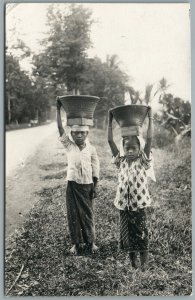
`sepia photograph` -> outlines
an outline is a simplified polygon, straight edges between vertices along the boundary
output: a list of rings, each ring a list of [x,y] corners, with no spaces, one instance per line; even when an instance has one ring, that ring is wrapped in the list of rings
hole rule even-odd
[[[5,148],[4,247],[4,296],[10,296],[161,296],[192,296],[192,195],[191,170],[191,20],[189,3],[91,3],[73,2],[67,3],[5,3],[4,62],[4,126]]]

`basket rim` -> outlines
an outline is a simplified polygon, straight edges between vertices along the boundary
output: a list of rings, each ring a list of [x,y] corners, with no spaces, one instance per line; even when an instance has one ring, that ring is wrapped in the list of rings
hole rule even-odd
[[[66,95],[62,96],[57,96],[60,98],[58,99],[65,98],[75,98],[80,99],[78,98],[83,98],[83,97],[88,100],[91,99],[101,100],[100,97],[96,96],[86,95]]]
[[[148,105],[144,105],[132,104],[127,104],[129,105],[125,105],[117,106],[111,109],[111,111],[112,111],[119,108],[128,107],[133,107],[131,106],[138,107],[144,107],[149,108],[149,106]]]

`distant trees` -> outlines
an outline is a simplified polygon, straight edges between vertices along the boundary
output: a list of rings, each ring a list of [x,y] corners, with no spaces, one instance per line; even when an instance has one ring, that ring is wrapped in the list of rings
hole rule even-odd
[[[168,93],[168,89],[170,86],[165,78],[162,78],[156,85],[152,84],[148,84],[145,88],[145,92],[143,96],[141,96],[139,91],[137,91],[131,86],[127,88],[130,95],[131,104],[139,104],[152,105],[154,97],[157,97],[160,105],[161,103],[161,110],[159,107],[159,112],[155,114],[155,122],[159,124],[162,127],[166,129],[175,136],[178,141],[182,136],[191,134],[191,105],[189,101],[185,101],[178,97],[175,97],[172,93]]]
[[[6,85],[5,94],[6,98],[5,113],[6,124],[15,123],[28,123],[32,119],[39,117],[40,122],[46,118],[45,114],[48,108],[48,102],[46,98],[45,100],[46,95],[44,95],[43,86],[35,84],[31,78],[27,75],[25,71],[21,70],[19,62],[12,54],[6,54],[6,72],[5,77]]]
[[[117,55],[112,56],[107,56],[106,62],[103,62],[97,57],[87,60],[85,71],[83,74],[83,85],[80,91],[84,94],[87,94],[99,96],[102,99],[99,103],[95,111],[95,117],[98,121],[98,125],[102,126],[106,123],[108,109],[112,108],[112,107],[124,104],[124,94],[126,89],[128,85],[128,78],[127,74],[120,69]]]
[[[23,70],[21,71],[19,63],[12,55],[6,55],[6,112],[6,123],[8,124],[12,122],[26,122],[26,119],[30,118],[33,114],[28,108],[28,101],[33,98],[33,88],[30,80]]]
[[[99,57],[88,58],[87,51],[91,45],[90,34],[91,26],[93,22],[91,11],[78,4],[70,4],[65,6],[65,10],[60,9],[58,4],[50,4],[48,11],[48,24],[49,26],[48,37],[42,41],[44,49],[40,54],[33,55],[28,47],[20,40],[12,47],[19,52],[19,57],[14,57],[13,54],[6,52],[6,123],[17,122],[28,122],[32,119],[46,120],[49,116],[50,110],[55,101],[57,95],[74,94],[85,94],[99,96],[102,100],[98,105],[95,112],[95,116],[98,126],[104,126],[106,122],[107,112],[112,107],[124,104],[125,93],[129,93],[131,104],[141,104],[152,105],[152,99],[156,96],[163,109],[161,115],[156,115],[156,121],[164,127],[178,135],[186,126],[190,126],[191,106],[189,102],[184,102],[181,98],[175,97],[171,94],[167,92],[169,86],[166,79],[162,78],[156,86],[148,83],[143,94],[129,84],[129,78],[125,72],[121,68],[119,59],[117,55],[107,56],[106,61],[103,63]],[[19,60],[31,56],[33,67],[31,76],[21,70]]]
[[[191,134],[191,105],[189,101],[185,101],[179,97],[175,97],[172,93],[168,93],[168,89],[170,86],[165,78],[162,78],[155,89],[153,85],[147,85],[146,90],[145,99],[151,106],[152,104],[153,97],[157,96],[158,98],[159,104],[161,104],[161,108],[159,112],[155,116],[155,121],[162,127],[166,129],[176,137],[176,140],[179,140],[182,136]]]
[[[175,97],[172,93],[168,93],[168,89],[170,86],[165,78],[162,78],[159,82],[157,87],[155,91],[153,91],[153,96],[158,96],[158,100],[161,105],[161,114],[157,113],[155,117],[156,121],[163,127],[167,129],[171,132],[176,136],[181,135],[185,133],[190,135],[191,127],[191,105],[189,101],[185,101],[179,97]]]

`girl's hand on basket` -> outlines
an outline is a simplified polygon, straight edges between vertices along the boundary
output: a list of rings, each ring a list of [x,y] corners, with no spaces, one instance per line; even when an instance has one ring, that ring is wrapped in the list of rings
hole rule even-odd
[[[56,104],[57,110],[61,110],[60,109],[62,105],[61,102],[57,97]]]
[[[109,110],[108,113],[108,123],[111,124],[113,119],[113,115],[111,110]]]

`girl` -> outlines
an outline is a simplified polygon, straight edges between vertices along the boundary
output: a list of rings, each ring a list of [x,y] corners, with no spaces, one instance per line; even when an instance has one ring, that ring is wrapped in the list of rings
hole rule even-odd
[[[71,132],[67,133],[67,126],[64,131],[62,124],[60,111],[61,103],[57,98],[57,123],[61,141],[66,151],[68,163],[67,172],[67,181],[68,179],[66,194],[66,201],[68,225],[70,234],[71,241],[73,245],[70,251],[73,254],[78,254],[80,246],[80,244],[84,242],[88,246],[89,250],[94,252],[98,249],[94,242],[95,240],[94,212],[92,199],[96,196],[96,188],[99,175],[99,162],[95,147],[90,144],[87,137],[89,129],[88,126],[79,126],[75,125],[71,127]]]
[[[129,136],[123,137],[120,150],[120,152],[113,140],[112,125],[113,116],[111,111],[109,111],[108,130],[108,140],[113,156],[114,162],[119,170],[118,179],[118,186],[116,196],[114,203],[119,210],[120,228],[120,242],[119,244],[120,248],[129,250],[130,259],[133,267],[138,268],[138,251],[140,254],[140,258],[142,270],[145,270],[148,257],[148,231],[146,225],[146,207],[149,207],[151,203],[147,182],[147,171],[150,167],[151,161],[150,155],[152,136],[152,129],[153,125],[152,121],[153,120],[151,107],[148,114],[149,118],[149,122],[147,134],[147,141],[146,146],[143,139],[139,136]]]

